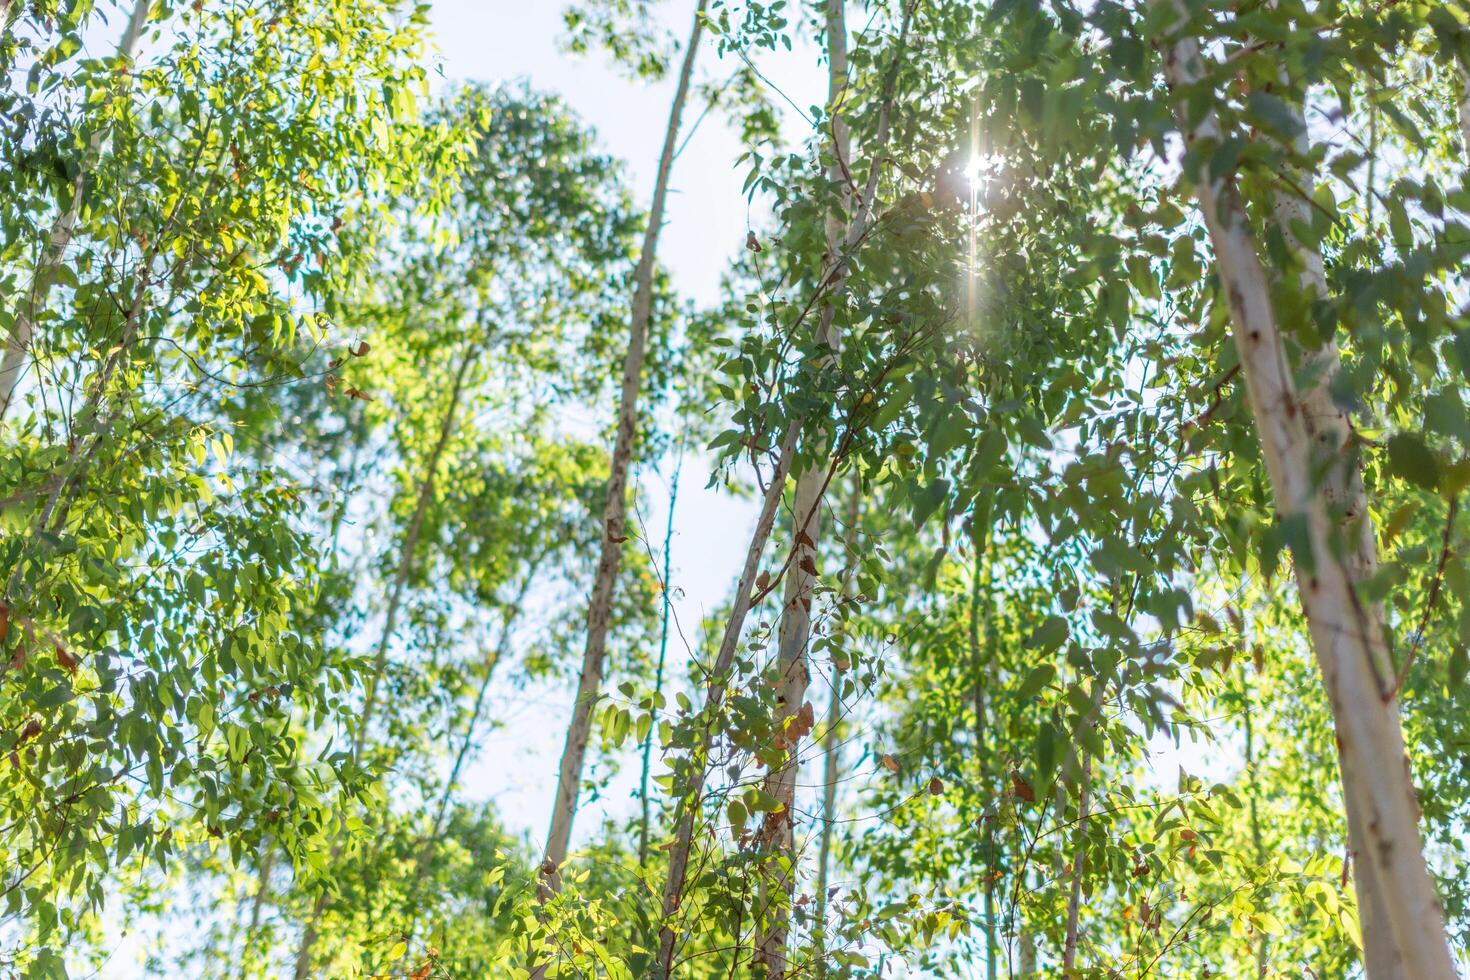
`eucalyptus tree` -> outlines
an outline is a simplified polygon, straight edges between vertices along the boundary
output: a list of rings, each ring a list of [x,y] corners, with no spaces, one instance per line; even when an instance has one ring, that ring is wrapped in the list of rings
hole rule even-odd
[[[815,468],[824,484],[850,465],[862,471],[864,490],[881,469],[882,449],[891,435],[875,433],[885,395],[944,354],[937,338],[950,313],[944,290],[950,271],[926,222],[924,197],[903,187],[902,161],[891,170],[884,154],[895,87],[907,68],[905,14],[894,12],[894,21],[865,33],[850,58],[859,76],[843,106],[857,141],[872,155],[860,162],[829,158],[820,164],[792,155],[770,165],[756,155],[749,186],[773,194],[782,228],[771,249],[754,237],[750,248],[762,285],[748,308],[755,319],[722,370],[731,377],[721,391],[735,406],[734,427],[715,438],[728,466],[741,454],[770,461],[761,508],[720,644],[709,666],[703,666],[706,703],[675,725],[663,741],[678,752],[672,764],[678,818],[665,881],[657,971],[663,976],[699,955],[703,940],[734,933],[734,961],[741,958],[742,930],[774,938],[792,905],[785,893],[794,870],[791,853],[780,853],[780,826],[793,816],[769,791],[744,783],[743,766],[756,761],[774,771],[789,765],[790,738],[805,736],[812,711],[780,700],[782,682],[756,682],[764,627],[748,645],[743,634],[747,613],[793,573],[793,549],[813,547],[801,538],[810,511],[792,518],[792,549],[782,549],[774,569],[760,570],[790,473]],[[731,833],[741,848],[752,841],[753,859],[732,855],[721,872],[732,876],[733,895],[699,896],[687,893],[690,866],[706,803],[724,799]],[[784,18],[753,9],[729,31],[732,44],[779,44]],[[852,194],[859,201],[836,253],[825,249],[826,216],[836,209],[853,172],[865,175]],[[861,324],[863,329],[838,351],[804,321],[820,319],[829,303],[844,323]],[[739,892],[738,868],[775,887],[760,887],[770,904]],[[731,783],[709,792],[711,769],[723,766]],[[746,819],[764,813],[761,832],[746,833]],[[814,142],[830,147],[825,118]],[[765,943],[784,971],[784,956],[769,939]],[[769,841],[777,853],[762,859]],[[702,853],[699,865],[719,860]],[[827,164],[842,177],[829,179]]]
[[[1466,100],[1470,18],[1456,5],[1132,0],[874,0],[859,31],[842,3],[696,2],[646,226],[591,137],[558,102],[521,89],[457,88],[421,117],[420,14],[388,2],[123,6],[1,2],[0,279],[14,396],[0,426],[0,646],[4,967],[34,975],[105,964],[110,912],[161,937],[155,972],[444,975],[869,976],[900,962],[924,974],[1450,976],[1466,945],[1469,564],[1460,552],[1470,453]],[[628,525],[629,474],[664,445],[661,397],[714,455],[712,486],[753,473],[758,512],[733,595],[696,643],[671,619],[667,559]],[[771,204],[730,276],[740,302],[675,317],[657,272],[657,239],[689,102],[744,112],[748,195]],[[583,653],[546,850],[517,840],[466,789],[503,694],[559,670]],[[825,39],[827,96],[797,152],[771,140],[761,58],[806,57],[802,34]],[[648,78],[669,67],[653,4],[607,0],[568,13],[571,47],[601,47]],[[637,818],[605,823],[579,862],[565,854],[579,792],[604,792],[630,741],[643,768]],[[705,33],[739,64],[726,91],[695,93],[694,61]],[[592,414],[620,397],[611,459],[569,416]],[[658,641],[687,650],[687,688]],[[596,718],[605,765],[586,776]],[[1187,742],[1177,777],[1158,749]],[[830,676],[825,723],[809,689]]]
[[[1427,10],[1403,13],[1359,9],[1329,32],[1317,13],[1283,6],[1222,13],[1203,6],[1179,13],[1189,32],[1208,34],[1209,62],[1241,83],[1224,94],[1202,77],[1192,39],[1174,49],[1170,8],[1106,5],[1083,16],[1067,5],[1020,5],[994,12],[994,19],[1062,54],[1023,66],[1022,88],[1031,87],[1047,127],[1076,141],[1090,138],[1071,121],[1093,115],[1067,111],[1075,99],[1092,99],[1112,128],[1123,155],[1151,141],[1162,158],[1173,123],[1157,96],[1160,64],[1149,56],[1148,40],[1162,39],[1178,56],[1168,63],[1189,147],[1183,170],[1199,190],[1220,273],[1203,294],[1178,308],[1201,329],[1188,340],[1209,350],[1209,374],[1194,376],[1218,394],[1187,439],[1191,449],[1228,453],[1221,463],[1259,486],[1259,466],[1233,426],[1220,426],[1241,404],[1230,382],[1244,370],[1257,420],[1273,416],[1293,439],[1294,471],[1282,461],[1285,446],[1261,435],[1284,522],[1266,518],[1252,536],[1268,575],[1285,546],[1291,549],[1335,711],[1347,790],[1347,818],[1356,842],[1365,818],[1382,832],[1400,815],[1392,868],[1358,845],[1358,882],[1370,973],[1440,975],[1446,968],[1433,888],[1423,871],[1410,784],[1405,780],[1394,695],[1414,667],[1417,639],[1391,664],[1384,655],[1334,655],[1332,643],[1378,644],[1379,627],[1344,631],[1341,617],[1324,616],[1313,591],[1334,575],[1343,614],[1380,622],[1374,605],[1404,568],[1372,574],[1370,522],[1353,487],[1354,455],[1369,446],[1343,423],[1343,408],[1361,404],[1391,427],[1401,426],[1420,398],[1399,381],[1411,357],[1422,378],[1437,375],[1435,341],[1451,332],[1446,291],[1455,289],[1460,218],[1435,184],[1433,158],[1419,155],[1436,144],[1404,110],[1436,126],[1451,122],[1421,99],[1389,111],[1377,90],[1396,76],[1424,77],[1424,66],[1413,64],[1412,45],[1432,35],[1459,43],[1456,23]],[[1168,273],[1167,289],[1184,296],[1173,270],[1194,267],[1199,226],[1186,224],[1180,208],[1138,195],[1127,221],[1141,230],[1128,267]],[[1403,492],[1458,494],[1457,472],[1417,435],[1400,430],[1380,445],[1379,507]],[[1329,138],[1311,145],[1300,141],[1305,94],[1324,90],[1337,97],[1332,112],[1391,120],[1395,136],[1384,144],[1341,149]],[[1375,204],[1382,216],[1367,248],[1344,217],[1343,196],[1353,201],[1362,180],[1369,228]],[[1356,710],[1336,685],[1375,669],[1380,687]],[[1279,320],[1297,328],[1271,356],[1252,366],[1251,349]],[[1343,329],[1362,359],[1335,377],[1332,330]],[[1216,354],[1229,311],[1239,328],[1247,311],[1255,316],[1231,350]],[[1336,249],[1329,290],[1309,246],[1318,240]],[[1327,543],[1345,531],[1370,543],[1344,546],[1359,570],[1345,567]],[[1316,460],[1303,440],[1312,433],[1347,461]],[[1335,191],[1312,193],[1298,173],[1329,174]],[[1227,512],[1218,511],[1224,547],[1241,547]],[[1397,140],[1420,166],[1405,169],[1385,147]],[[1155,288],[1147,272],[1126,290],[1145,300]],[[1268,399],[1260,391],[1266,361],[1278,386]],[[1366,768],[1351,756],[1357,751],[1387,753]],[[1436,433],[1455,412],[1436,400]],[[1374,186],[1376,174],[1397,173],[1387,195]],[[1294,379],[1282,368],[1317,350]],[[1302,195],[1313,201],[1309,220],[1292,206]],[[1234,555],[1217,550],[1199,556],[1211,565]],[[1154,357],[1174,371],[1193,359]],[[1359,52],[1355,58],[1331,56],[1334,44]],[[1224,217],[1209,212],[1220,199],[1234,211]],[[1207,472],[1214,483],[1227,471],[1213,462]],[[1299,405],[1292,393],[1298,381],[1309,394]],[[1448,541],[1455,516],[1452,502],[1443,532]],[[1067,39],[1087,35],[1088,45],[1069,49]],[[1231,267],[1250,276],[1231,287]],[[1378,725],[1354,736],[1346,726]],[[1299,506],[1311,519],[1290,520]],[[1354,788],[1365,771],[1369,787]]]
[[[560,888],[559,870],[566,860],[596,702],[602,692],[608,634],[623,544],[629,539],[625,531],[629,475],[638,425],[638,406],[654,304],[657,254],[672,169],[703,30],[707,0],[697,0],[691,27],[678,72],[633,285],[629,339],[623,361],[615,443],[610,459],[607,499],[600,525],[602,544],[588,608],[586,646],[560,765],[543,863],[547,894]],[[637,55],[641,69],[650,69],[649,54]],[[625,36],[612,27],[608,36],[614,39]],[[574,28],[586,15],[572,14]],[[602,17],[614,17],[615,13],[604,11]],[[623,49],[613,43],[615,53]]]

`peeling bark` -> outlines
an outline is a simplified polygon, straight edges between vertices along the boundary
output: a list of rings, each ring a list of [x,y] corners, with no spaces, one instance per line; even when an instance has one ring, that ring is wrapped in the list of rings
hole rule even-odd
[[[775,729],[786,737],[784,762],[767,775],[763,789],[779,803],[779,809],[766,817],[760,843],[768,855],[785,855],[790,871],[777,883],[784,895],[768,898],[769,882],[762,878],[762,902],[767,920],[756,943],[755,960],[772,980],[786,976],[790,909],[799,859],[794,852],[794,794],[800,763],[799,739],[791,735],[788,723],[802,711],[810,678],[808,658],[812,621],[812,607],[818,580],[816,564],[820,534],[820,512],[828,479],[827,466],[816,463],[798,475],[793,502],[793,537],[778,636],[778,661],[781,673]],[[828,281],[834,297],[842,296],[850,256],[868,229],[888,138],[897,77],[915,3],[904,6],[897,55],[885,84],[868,178],[856,213],[844,231],[839,218],[828,217],[826,227],[827,249],[835,264]],[[828,0],[826,15],[829,71],[829,102],[833,160],[829,167],[829,178],[842,186],[843,213],[850,210],[851,138],[840,108],[847,89],[847,35],[844,0]],[[832,366],[841,338],[835,324],[835,305],[825,306],[815,340],[823,351],[818,366]]]
[[[1371,863],[1388,915],[1388,931],[1403,956],[1408,975],[1423,980],[1451,980],[1455,974],[1444,932],[1443,917],[1425,859],[1418,827],[1418,810],[1391,688],[1393,676],[1376,657],[1375,644],[1384,627],[1375,610],[1357,596],[1351,566],[1335,554],[1334,543],[1340,531],[1315,476],[1313,445],[1305,403],[1297,394],[1286,347],[1270,303],[1269,286],[1238,190],[1230,179],[1200,177],[1194,186],[1215,252],[1217,269],[1230,310],[1249,400],[1281,520],[1301,527],[1303,544],[1293,562],[1300,596],[1334,719],[1350,809],[1362,816],[1364,863]],[[1183,35],[1173,42],[1164,63],[1170,83],[1178,88],[1198,85],[1206,76],[1197,41]],[[1222,138],[1218,118],[1211,112],[1192,126],[1185,120],[1187,142]],[[1178,4],[1181,20],[1187,21],[1186,9]]]
[[[1321,475],[1318,487],[1330,516],[1348,546],[1344,558],[1354,586],[1359,586],[1375,573],[1378,562],[1374,528],[1371,522],[1358,453],[1360,443],[1350,416],[1334,399],[1330,391],[1343,366],[1335,335],[1305,356],[1302,374],[1308,379],[1301,394],[1303,419]],[[1372,980],[1408,980],[1404,960],[1387,926],[1389,920],[1383,891],[1374,862],[1363,860],[1367,841],[1363,815],[1357,802],[1361,795],[1350,785],[1363,775],[1340,758],[1350,848],[1358,860],[1354,882],[1364,943],[1365,968]],[[1314,188],[1311,174],[1294,172],[1287,175],[1295,190],[1277,190],[1271,206],[1274,220],[1300,265],[1299,285],[1313,301],[1329,299],[1329,293],[1321,251],[1302,242],[1296,228],[1312,226],[1310,199]],[[1365,631],[1364,639],[1381,676],[1394,676],[1385,632],[1380,628]],[[1292,107],[1299,134],[1293,148],[1299,156],[1309,149],[1304,115]],[[1390,693],[1387,709],[1394,715],[1392,724],[1399,725],[1397,697]],[[1377,602],[1371,610],[1373,623],[1385,623],[1382,605]]]

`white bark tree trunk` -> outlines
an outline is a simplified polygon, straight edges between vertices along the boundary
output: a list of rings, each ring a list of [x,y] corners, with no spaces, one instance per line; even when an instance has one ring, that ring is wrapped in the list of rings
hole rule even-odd
[[[87,186],[104,142],[106,130],[100,128],[90,137],[85,154],[73,182],[71,203],[56,217],[32,274],[30,285],[17,306],[16,317],[0,360],[0,422],[4,419],[22,375],[34,336],[37,319],[45,306],[58,269],[72,238],[80,213]],[[118,62],[130,61],[150,10],[152,0],[137,0],[118,45],[115,57]]]
[[[1360,466],[1357,434],[1350,417],[1334,400],[1330,388],[1343,367],[1335,336],[1305,357],[1304,374],[1310,380],[1301,393],[1304,423],[1318,463],[1326,463],[1318,489],[1348,546],[1344,557],[1354,586],[1369,580],[1378,567],[1376,543]],[[1367,836],[1357,800],[1362,796],[1352,785],[1364,775],[1340,758],[1350,850],[1355,855],[1355,885],[1364,944],[1365,967],[1371,980],[1409,980],[1404,961],[1390,928],[1384,893],[1374,863],[1366,859]],[[1278,189],[1273,200],[1273,219],[1301,265],[1299,285],[1312,301],[1329,299],[1324,263],[1319,250],[1300,241],[1296,226],[1310,227],[1313,219],[1309,202],[1314,185],[1311,173],[1292,173],[1290,182],[1300,193]],[[1380,676],[1393,677],[1392,661],[1383,629],[1369,630],[1364,638]],[[1301,155],[1309,148],[1304,114],[1292,110],[1299,132],[1294,149]],[[1393,725],[1398,726],[1398,701],[1392,693],[1386,708],[1394,714]],[[1385,623],[1381,603],[1370,609],[1374,623]]]
[[[1404,958],[1407,974],[1419,980],[1450,980],[1455,977],[1437,896],[1425,861],[1418,826],[1418,811],[1392,691],[1393,675],[1377,660],[1375,644],[1384,627],[1375,610],[1359,601],[1351,568],[1333,552],[1337,531],[1324,492],[1315,479],[1312,438],[1270,302],[1269,287],[1237,188],[1228,178],[1200,176],[1194,186],[1215,252],[1217,269],[1230,310],[1252,410],[1281,520],[1302,528],[1294,565],[1302,604],[1333,713],[1350,807],[1363,818],[1363,852],[1382,890],[1390,934]],[[1206,75],[1196,40],[1181,34],[1168,51],[1165,66],[1170,83],[1178,88],[1198,84]],[[1219,121],[1212,111],[1191,128],[1185,120],[1186,142],[1221,139]],[[1180,20],[1188,22],[1185,8],[1179,3]]]
[[[770,534],[801,428],[799,420],[791,424],[783,436],[776,470],[771,479],[748,551],[734,602],[707,689],[704,715],[710,725],[723,701],[729,679],[728,675],[750,603],[751,593],[761,557]],[[677,937],[671,921],[682,901],[694,831],[706,780],[705,759],[714,733],[706,729],[700,749],[695,753],[696,773],[681,804],[664,892],[660,948],[653,975],[660,980],[671,980]],[[848,227],[842,254],[830,256],[835,266],[823,283],[837,293],[846,270],[846,255],[861,241],[871,218],[877,185],[882,169],[882,149],[889,136],[889,119],[901,56],[894,63],[883,98],[870,173],[856,214]],[[778,949],[784,966],[784,927],[779,945],[763,933],[757,944],[757,951]],[[899,48],[902,53],[916,0],[905,3]],[[801,528],[804,514],[815,515],[820,499],[804,510],[799,492],[794,526]],[[798,563],[793,550],[787,575],[799,574]],[[840,14],[842,5],[834,2],[829,8],[829,17],[834,7]],[[823,330],[832,326],[824,310]],[[805,638],[799,646],[804,663]],[[795,541],[792,549],[809,547]],[[804,611],[809,633],[809,609]],[[787,640],[780,640],[783,651]]]
[[[825,944],[832,843],[836,819],[836,798],[840,767],[840,741],[838,735],[841,713],[841,690],[844,671],[834,667],[822,745],[824,757],[823,796],[822,813],[823,819],[820,836],[817,876],[815,928]],[[825,972],[824,963],[818,969]]]
[[[824,759],[822,817],[818,859],[814,929],[818,942],[818,976],[825,976],[827,971],[825,950],[827,927],[827,914],[832,845],[836,823],[837,795],[841,764],[841,741],[839,734],[842,712],[842,687],[846,663],[834,660],[825,726],[821,742]],[[861,501],[861,485],[855,480],[849,492],[845,509],[845,545],[847,566],[840,591],[840,602],[852,602],[851,588],[858,564],[859,547],[857,526]]]
[[[586,642],[578,687],[559,768],[558,781],[543,862],[544,873],[539,895],[544,900],[560,888],[560,871],[567,854],[591,728],[592,711],[602,687],[606,647],[625,526],[627,483],[637,425],[637,408],[651,313],[657,248],[668,191],[669,179],[702,31],[707,0],[698,0],[671,108],[640,258],[636,271],[629,343],[623,366],[617,434],[612,457],[602,529],[602,547],[588,612]]]
[[[1074,849],[1069,886],[1069,896],[1062,965],[1064,975],[1070,976],[1075,969],[1079,935],[1079,926],[1082,885],[1082,877],[1085,867],[1086,831],[1088,812],[1091,772],[1091,757],[1084,757],[1078,803],[1078,820],[1074,835]]]
[[[1462,138],[1462,151],[1469,160],[1470,158],[1470,73],[1462,71],[1463,84],[1462,96],[1459,106],[1459,120]]]

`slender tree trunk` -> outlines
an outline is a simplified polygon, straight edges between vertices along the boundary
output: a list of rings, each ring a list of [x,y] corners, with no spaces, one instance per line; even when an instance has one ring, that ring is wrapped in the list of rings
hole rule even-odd
[[[533,566],[529,571],[505,617],[498,642],[486,665],[485,674],[478,689],[472,711],[438,804],[429,837],[429,850],[433,847],[442,831],[447,809],[466,759],[482,714],[489,687],[497,668],[509,652],[514,624],[521,612],[523,604],[535,577],[537,567]],[[427,859],[421,855],[419,875]]]
[[[802,711],[810,678],[808,656],[812,622],[811,613],[818,578],[816,564],[820,534],[820,510],[827,480],[826,465],[816,464],[797,477],[793,511],[793,541],[778,637],[778,655],[781,672],[776,728],[786,740],[784,761],[766,776],[765,789],[780,805],[764,819],[759,843],[768,854],[786,856],[788,870],[778,883],[784,895],[769,897],[769,882],[763,876],[761,886],[765,921],[757,940],[755,958],[772,980],[786,976],[790,906],[798,864],[794,843],[794,794],[800,762],[800,745],[787,723]],[[857,212],[844,231],[838,217],[828,217],[826,228],[827,248],[835,263],[829,282],[835,299],[842,295],[851,251],[859,244],[870,220],[887,141],[896,80],[915,3],[904,6],[897,54],[885,87],[867,186]],[[847,35],[844,0],[827,0],[826,13],[829,71],[829,106],[833,158],[828,177],[842,186],[843,213],[850,211],[851,138],[841,110],[847,87]],[[824,307],[816,341],[825,350],[818,364],[824,367],[832,365],[841,338],[835,324],[835,303]]]
[[[1436,892],[1425,861],[1418,826],[1418,811],[1392,690],[1393,674],[1379,659],[1375,647],[1385,626],[1373,608],[1360,602],[1351,568],[1334,551],[1340,530],[1316,481],[1312,438],[1270,302],[1269,283],[1258,256],[1243,202],[1232,180],[1199,176],[1195,190],[1214,248],[1217,267],[1231,313],[1251,406],[1281,519],[1300,528],[1302,541],[1294,562],[1300,596],[1335,722],[1349,811],[1362,817],[1362,852],[1382,892],[1388,928],[1371,937],[1364,929],[1365,943],[1395,942],[1408,974],[1418,980],[1448,980],[1455,976]],[[1182,35],[1169,50],[1165,67],[1172,85],[1188,88],[1206,77],[1197,41]],[[1184,120],[1187,142],[1223,136],[1216,115],[1210,111],[1195,126]],[[1188,22],[1186,8],[1179,3],[1180,20]]]
[[[510,651],[514,625],[522,610],[525,599],[535,578],[540,561],[531,565],[514,599],[507,609],[498,640],[485,665],[485,672],[477,691],[470,718],[467,723],[437,805],[431,827],[416,858],[412,883],[415,889],[423,878],[438,846],[448,809],[475,735],[491,683],[498,667]],[[410,889],[411,900],[416,903],[409,909],[409,923],[405,933],[405,943],[409,945],[416,929],[418,907]],[[412,951],[407,949],[404,954],[405,961]]]
[[[681,904],[696,823],[702,804],[702,796],[707,777],[707,758],[713,734],[710,728],[725,698],[731,666],[749,608],[760,559],[770,535],[801,431],[801,420],[792,421],[784,433],[777,461],[748,550],[733,605],[708,683],[703,713],[706,728],[694,757],[693,776],[680,805],[663,898],[660,947],[653,975],[660,980],[671,980],[677,937],[672,921]],[[917,0],[910,0],[904,9],[899,55],[891,70],[883,100],[872,166],[858,212],[848,230],[845,251],[850,253],[866,232],[882,167],[882,148],[888,137],[890,111],[908,25]],[[847,265],[845,256],[834,256],[833,283],[841,282]]]
[[[1463,86],[1458,115],[1462,138],[1462,153],[1470,160],[1470,74],[1462,71]]]
[[[973,679],[974,732],[977,767],[977,788],[985,799],[990,786],[988,763],[989,756],[986,734],[988,725],[985,691],[986,665],[980,641],[980,610],[984,556],[980,535],[988,533],[988,529],[974,530],[976,555],[973,564],[969,616],[969,641]],[[993,822],[989,816],[982,817],[987,848],[983,864],[985,874],[983,894],[984,930],[986,949],[986,980],[997,980],[999,970],[995,899]]]
[[[787,574],[779,640],[779,661],[782,673],[776,728],[785,738],[783,762],[766,776],[763,789],[778,801],[779,809],[766,813],[760,833],[761,848],[767,855],[784,857],[788,864],[777,885],[781,894],[775,896],[768,875],[761,875],[760,890],[766,921],[757,943],[756,962],[764,964],[769,977],[776,980],[786,974],[786,945],[791,902],[800,857],[794,851],[794,796],[800,761],[800,741],[789,726],[803,706],[810,677],[807,653],[810,637],[812,605],[817,581],[815,561],[825,467],[818,465],[804,472],[795,485],[793,560]],[[834,7],[844,0],[834,0]]]
[[[663,550],[663,578],[662,614],[659,651],[657,659],[654,688],[655,702],[662,691],[669,632],[671,609],[671,551],[675,508],[677,500],[679,479],[682,467],[682,448],[671,481],[668,515]],[[638,854],[640,867],[646,867],[648,858],[649,826],[650,811],[648,787],[650,775],[652,747],[656,725],[651,723],[643,741],[639,793],[640,813]]]
[[[543,901],[560,888],[560,869],[566,858],[591,726],[591,713],[602,686],[606,646],[625,525],[627,484],[637,424],[637,408],[653,299],[653,283],[657,249],[677,140],[699,46],[707,0],[698,0],[673,99],[640,258],[636,271],[629,344],[624,361],[616,441],[612,457],[602,529],[602,547],[587,617],[587,637],[579,682],[560,766],[543,864],[546,873],[539,893]]]
[[[1251,717],[1252,709],[1249,685],[1245,687],[1244,712],[1244,754],[1245,770],[1250,792],[1249,817],[1255,860],[1258,866],[1265,866],[1267,855],[1260,821],[1257,796],[1258,790],[1257,768],[1253,728]],[[1257,976],[1263,980],[1267,976],[1269,952],[1268,946],[1269,938],[1265,932],[1260,932],[1257,944]]]
[[[1062,967],[1064,975],[1069,976],[1075,971],[1082,890],[1082,878],[1085,868],[1086,830],[1090,790],[1091,758],[1084,755],[1078,806],[1078,820],[1074,837],[1074,851],[1071,871],[1070,890]]]
[[[45,306],[58,269],[72,238],[88,185],[105,139],[106,128],[99,128],[89,139],[85,154],[73,181],[71,202],[56,217],[32,274],[30,286],[18,306],[15,319],[0,360],[0,422],[4,419],[19,383],[34,336],[37,319]],[[118,62],[130,61],[150,10],[152,0],[136,0],[135,4],[118,45],[115,57]]]
[[[824,756],[823,801],[817,876],[815,927],[819,942],[819,975],[826,975],[825,951],[826,925],[832,843],[836,819],[836,798],[840,767],[840,742],[838,735],[842,703],[841,692],[844,671],[839,667],[834,667],[822,745]]]
[[[446,448],[455,430],[466,375],[477,358],[479,348],[472,344],[463,354],[457,369],[435,442],[425,462],[414,511],[406,530],[385,613],[384,625],[376,651],[372,672],[367,681],[362,710],[352,744],[353,760],[359,759],[364,748],[369,727],[378,706],[380,685],[386,670],[388,651],[395,634],[408,579],[414,566],[415,555],[424,522],[435,495],[436,474]]]
[[[377,648],[372,672],[367,681],[362,709],[351,745],[353,762],[359,761],[365,746],[368,729],[375,713],[379,686],[386,670],[388,650],[397,628],[397,621],[425,517],[433,499],[436,474],[444,451],[454,431],[465,378],[479,351],[478,345],[471,344],[463,355],[457,370],[436,440],[426,460],[414,511],[405,533],[385,613],[383,630]],[[294,968],[294,980],[306,980],[310,973],[320,919],[326,904],[326,893],[317,894],[303,930]],[[331,853],[332,864],[341,858],[342,842],[335,841]]]
[[[659,952],[653,974],[659,980],[671,980],[676,939],[673,918],[680,906],[687,873],[695,825],[702,806],[702,797],[708,774],[707,762],[713,735],[713,726],[726,694],[734,657],[750,606],[761,557],[771,534],[800,431],[799,422],[793,422],[785,433],[747,552],[727,623],[715,661],[708,675],[705,705],[701,711],[705,725],[700,744],[692,754],[691,781],[679,803],[674,845],[671,849],[662,905]]]
[[[276,856],[276,851],[273,842],[268,842],[268,848],[261,860],[258,871],[257,890],[252,900],[250,920],[246,930],[244,954],[248,957],[251,951],[255,949],[258,943],[259,929],[265,903],[270,893],[271,876]]]
[[[1037,949],[1034,933],[1027,929],[1023,918],[1019,940],[1019,950],[1016,973],[1016,977],[1023,978],[1035,975],[1036,971]]]
[[[839,661],[834,663],[824,732],[821,742],[824,759],[822,819],[819,848],[816,896],[815,931],[818,944],[818,976],[826,976],[826,950],[827,915],[831,853],[836,820],[836,800],[840,769],[841,742],[839,736],[841,716],[844,663]],[[847,569],[840,592],[842,602],[850,601],[849,592],[858,559],[857,523],[861,501],[861,485],[855,480],[848,496],[845,519],[846,557]]]

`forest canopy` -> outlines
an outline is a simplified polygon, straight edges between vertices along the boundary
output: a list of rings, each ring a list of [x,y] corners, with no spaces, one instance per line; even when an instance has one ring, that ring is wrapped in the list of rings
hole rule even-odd
[[[1470,414],[1470,2],[1456,0],[557,0],[562,47],[664,102],[637,181],[573,101],[531,76],[464,79],[442,69],[430,4],[403,0],[0,0],[0,977],[574,978],[1343,978],[1449,980],[1470,971]],[[704,206],[741,209],[714,297],[688,290],[667,234]],[[737,195],[683,158],[702,126],[733,133]],[[525,729],[556,748],[527,762],[492,736]],[[527,31],[527,12],[496,3],[497,31]],[[819,79],[817,104],[802,105],[781,79]]]

